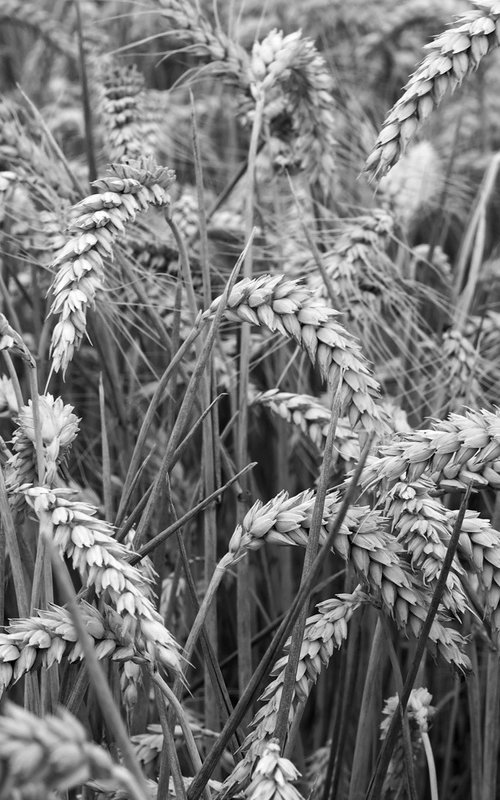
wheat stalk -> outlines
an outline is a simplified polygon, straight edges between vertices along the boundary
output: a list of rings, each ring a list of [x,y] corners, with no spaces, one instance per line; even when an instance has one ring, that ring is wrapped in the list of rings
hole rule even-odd
[[[441,102],[447,92],[453,92],[470,73],[475,70],[486,55],[498,46],[500,33],[500,5],[497,0],[472,0],[476,8],[461,17],[454,26],[440,35],[426,47],[428,54],[407,83],[402,96],[391,110],[386,118],[376,143],[366,162],[366,169],[371,177],[376,178],[385,174],[398,160],[417,131],[420,125]]]
[[[65,709],[61,708],[56,715],[40,718],[12,703],[4,703],[0,720],[0,764],[2,768],[2,796],[16,798],[35,795],[41,797],[51,790],[65,791],[95,778],[111,788],[122,787],[138,800],[144,800],[142,794],[130,772],[124,767],[114,763],[107,751],[95,744],[88,741],[85,730],[79,721]]]
[[[384,427],[375,400],[379,386],[371,375],[357,340],[335,319],[339,314],[316,300],[312,291],[299,283],[280,276],[265,275],[257,278],[240,280],[230,292],[225,313],[228,318],[266,327],[294,340],[305,349],[312,362],[318,365],[321,376],[333,387],[342,382],[340,401],[341,414],[346,413],[352,425],[360,424],[368,430],[382,431]],[[204,318],[210,317],[216,310],[220,301],[218,297],[205,313]]]
[[[37,515],[44,530],[61,552],[71,559],[74,568],[78,570],[85,585],[92,588],[116,613],[116,621],[122,637],[131,637],[136,649],[149,662],[161,665],[174,673],[180,673],[181,661],[178,644],[166,628],[148,596],[147,582],[139,570],[127,563],[128,550],[113,538],[111,525],[95,517],[96,509],[86,503],[70,500],[71,491],[64,489],[50,489],[41,486],[22,489],[28,503]]]
[[[124,233],[129,222],[133,221],[138,213],[146,210],[151,206],[168,206],[170,202],[169,190],[174,178],[173,172],[148,160],[112,166],[112,176],[94,181],[93,185],[100,193],[90,195],[73,207],[74,220],[69,231],[71,237],[56,255],[52,267],[58,271],[51,287],[54,298],[49,313],[61,317],[53,331],[51,349],[54,370],[65,372],[86,332],[86,309],[93,306],[95,297],[103,282],[105,259],[112,257],[114,240]]]

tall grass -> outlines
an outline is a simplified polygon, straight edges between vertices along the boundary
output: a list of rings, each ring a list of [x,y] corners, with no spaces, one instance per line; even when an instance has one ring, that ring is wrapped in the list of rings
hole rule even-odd
[[[84,0],[31,3],[7,0],[0,9],[0,620],[0,800],[27,800],[32,797],[125,798],[373,800],[384,798],[493,800],[499,792],[500,489],[498,195],[500,3],[496,2],[331,2],[247,4],[176,0]]]

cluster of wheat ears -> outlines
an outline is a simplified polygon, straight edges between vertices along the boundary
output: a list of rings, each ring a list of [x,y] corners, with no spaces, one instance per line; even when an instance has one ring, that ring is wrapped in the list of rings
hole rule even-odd
[[[500,446],[500,264],[498,250],[499,91],[500,2],[496,0],[271,3],[207,2],[203,0],[2,0],[0,15],[0,800],[36,798],[226,800],[495,799],[500,738]]]

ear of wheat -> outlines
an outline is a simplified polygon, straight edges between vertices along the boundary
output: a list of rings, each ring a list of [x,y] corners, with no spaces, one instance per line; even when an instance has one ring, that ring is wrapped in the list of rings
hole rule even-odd
[[[384,431],[376,401],[378,385],[371,375],[358,343],[336,319],[339,313],[317,302],[312,291],[298,282],[289,280],[281,276],[264,275],[258,278],[239,281],[230,292],[225,313],[228,318],[264,326],[296,341],[298,345],[304,348],[313,363],[317,364],[322,377],[334,388],[341,381],[340,411],[347,414],[352,425],[360,424],[368,430]],[[209,317],[214,313],[220,301],[216,299],[204,316]]]
[[[102,285],[104,262],[113,255],[113,244],[117,237],[125,232],[127,224],[135,219],[138,213],[147,210],[149,206],[168,206],[170,199],[169,189],[174,179],[174,173],[147,160],[112,166],[112,176],[95,181],[93,185],[99,193],[91,195],[74,206],[73,212],[76,217],[70,227],[70,238],[56,255],[52,267],[58,271],[52,285],[53,302],[49,313],[59,317],[52,336],[51,352],[55,371],[61,370],[64,374],[86,332],[86,320],[87,308],[93,306],[96,294]]]
[[[464,414],[452,413],[447,420],[433,422],[433,428],[415,431],[401,436],[380,449],[380,458],[370,459],[362,478],[364,487],[376,487],[386,482],[389,487],[402,478],[413,482],[425,473],[437,485],[444,490],[463,491],[469,486],[500,488],[500,414],[483,409],[468,411]]]
[[[44,533],[52,539],[61,552],[70,558],[75,569],[79,571],[85,585],[94,589],[98,597],[102,597],[116,613],[116,620],[121,629],[121,636],[132,638],[138,651],[152,664],[159,664],[176,674],[182,669],[178,645],[171,633],[167,630],[148,596],[145,578],[139,570],[127,563],[128,550],[113,538],[111,525],[96,518],[96,509],[86,503],[74,501],[68,498],[70,491],[62,489],[50,490],[46,487],[24,487],[24,494],[28,503],[39,519]]]
[[[455,91],[465,77],[475,70],[486,55],[498,46],[500,33],[500,6],[497,0],[473,0],[476,9],[462,16],[454,26],[443,33],[427,46],[428,54],[409,80],[402,96],[387,116],[374,148],[366,163],[366,170],[375,178],[382,176],[398,160],[417,131],[420,125],[441,102],[446,93]]]
[[[113,788],[120,786],[129,791],[137,798],[135,780],[126,768],[113,762],[108,752],[101,747],[88,741],[84,728],[67,710],[61,708],[56,715],[39,718],[22,708],[11,703],[4,703],[0,717],[0,763],[3,775],[2,794],[6,797],[20,797],[25,790],[41,797],[51,790],[65,791],[81,784],[92,778],[98,779]]]

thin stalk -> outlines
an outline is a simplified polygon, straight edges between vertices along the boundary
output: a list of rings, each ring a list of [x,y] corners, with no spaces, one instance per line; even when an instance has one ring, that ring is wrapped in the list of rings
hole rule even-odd
[[[427,762],[429,777],[431,800],[439,800],[439,797],[437,783],[437,777],[435,763],[432,749],[428,732],[424,731],[421,734],[422,741]]]
[[[337,515],[304,583],[300,586],[292,604],[276,632],[272,641],[239,700],[234,710],[206,758],[202,768],[188,789],[188,800],[197,800],[213,771],[217,766],[228,742],[245,715],[249,706],[254,700],[286,640],[291,628],[298,617],[302,606],[320,575],[334,538],[337,534],[357,491],[359,479],[364,467],[373,439],[373,434],[367,440],[353,474]]]
[[[237,603],[236,615],[237,619],[238,683],[240,693],[242,693],[252,674],[252,650],[251,646],[253,605],[252,601],[250,567],[246,559],[239,563],[237,571],[236,597]],[[251,337],[251,326],[244,322],[241,326],[239,361],[238,398],[238,414],[236,440],[236,465],[239,470],[248,462],[248,391]],[[245,227],[246,237],[253,230],[254,214],[255,176],[257,149],[262,124],[265,96],[262,92],[257,99],[249,146],[246,192]],[[244,278],[251,278],[253,271],[253,248],[249,247],[244,261],[243,274]],[[239,500],[246,508],[249,504],[250,492],[246,481],[241,483],[243,490]]]
[[[182,359],[192,343],[201,332],[203,326],[200,314],[191,332],[172,358],[163,374],[159,380],[140,429],[134,448],[125,480],[121,499],[115,522],[116,527],[120,525],[123,521],[126,506],[134,477],[140,465],[142,450],[162,396],[173,372]]]
[[[357,728],[349,789],[348,800],[360,800],[364,795],[369,777],[371,746],[374,738],[373,722],[373,705],[376,700],[373,690],[376,679],[383,665],[384,641],[384,634],[382,620],[378,617],[371,645],[368,667],[365,676],[360,710],[357,722]]]
[[[499,709],[500,691],[499,660],[497,651],[488,651],[487,661],[485,697],[483,765],[481,798],[492,798],[496,796],[497,790],[498,753],[499,733]]]
[[[252,234],[243,252],[235,265],[223,295],[215,313],[202,349],[197,360],[169,439],[168,445],[153,486],[152,492],[136,532],[136,539],[138,546],[144,536],[164,485],[167,474],[171,465],[172,457],[183,433],[188,417],[195,400],[201,378],[207,366],[208,360],[215,341],[216,333],[225,310],[227,299],[239,273],[240,267],[244,260],[253,238]]]
[[[305,554],[301,579],[301,585],[306,582],[313,565],[318,549],[323,517],[324,507],[329,481],[333,456],[333,446],[340,410],[340,396],[343,379],[343,371],[339,377],[336,389],[332,394],[331,415],[322,462]],[[297,623],[293,631],[276,724],[275,735],[278,739],[283,750],[288,729],[289,719],[289,713],[295,691],[296,676],[308,613],[309,597],[307,597]]]
[[[232,485],[238,482],[241,476],[255,467],[257,462],[252,462],[234,476],[221,487],[205,498],[188,512],[158,534],[144,545],[135,553],[129,559],[130,563],[134,565],[151,552],[199,514],[208,505],[213,502],[218,498]]]
[[[82,98],[85,128],[85,144],[88,170],[89,174],[89,182],[91,183],[97,179],[97,170],[93,132],[92,125],[92,115],[87,74],[85,53],[83,41],[83,31],[80,4],[79,0],[74,0],[76,13],[77,25],[77,33],[82,92]]]
[[[472,673],[467,679],[467,689],[469,713],[470,737],[471,796],[471,800],[481,800],[482,796],[483,776],[483,744],[481,724],[481,697],[479,668],[476,641],[471,641],[470,655],[472,667]],[[451,771],[452,747],[452,737],[456,726],[450,726],[449,743],[446,754],[445,770],[441,787],[441,796],[446,799],[447,794],[449,775]],[[456,705],[458,706],[459,685],[456,681],[455,692]]]
[[[155,684],[173,710],[182,729],[186,747],[194,771],[201,769],[202,763],[192,731],[181,704],[172,690],[159,674],[160,673],[152,671],[151,674],[152,679]],[[204,791],[205,800],[211,800],[211,793],[208,784]]]
[[[40,522],[40,533],[45,539],[61,594],[67,604],[85,659],[90,681],[98,700],[104,723],[114,738],[121,752],[125,765],[136,780],[139,790],[138,795],[144,800],[148,799],[148,792],[146,782],[119,711],[96,654],[95,649],[80,612],[75,591],[68,569],[52,543],[52,521],[49,514],[43,513]]]
[[[168,798],[170,794],[169,790],[170,776],[171,771],[175,792],[175,796],[180,800],[186,800],[186,793],[178,758],[175,743],[167,713],[163,696],[158,686],[154,687],[156,703],[158,710],[163,736],[163,745],[161,754],[160,769],[157,798]]]
[[[112,520],[112,493],[110,453],[106,422],[106,407],[102,371],[99,376],[99,401],[101,424],[102,452],[102,468],[103,478],[102,480],[105,516],[107,520]]]
[[[448,545],[447,550],[429,607],[426,618],[423,624],[412,663],[405,681],[403,692],[400,698],[399,705],[403,710],[406,708],[420,665],[425,649],[428,636],[439,607],[446,585],[446,580],[451,568],[456,552],[467,505],[471,492],[471,485],[469,485],[464,495],[453,529]],[[400,721],[400,712],[394,714],[378,757],[376,769],[371,781],[366,800],[379,800],[384,779],[399,729]]]

